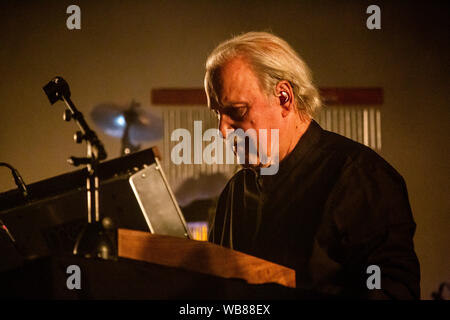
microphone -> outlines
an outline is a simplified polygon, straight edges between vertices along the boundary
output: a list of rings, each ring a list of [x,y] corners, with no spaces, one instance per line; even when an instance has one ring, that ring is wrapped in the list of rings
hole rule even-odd
[[[0,162],[0,166],[4,166],[9,168],[11,170],[15,183],[25,199],[28,199],[28,191],[26,185],[23,180],[20,174],[17,169],[16,169],[9,164],[4,162]]]

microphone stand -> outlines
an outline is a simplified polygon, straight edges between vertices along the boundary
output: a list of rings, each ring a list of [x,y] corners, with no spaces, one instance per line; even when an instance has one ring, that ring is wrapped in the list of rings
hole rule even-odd
[[[43,87],[43,89],[52,105],[59,100],[64,101],[66,108],[62,117],[66,121],[74,120],[81,129],[74,134],[74,142],[79,143],[86,142],[87,148],[87,157],[69,157],[68,162],[75,166],[83,165],[87,166],[86,188],[87,194],[87,203],[88,223],[79,235],[73,250],[73,255],[80,255],[88,258],[117,259],[116,250],[108,236],[100,218],[99,201],[99,190],[98,167],[99,161],[106,159],[107,154],[103,145],[93,130],[91,130],[84,118],[82,113],[78,111],[70,98],[71,93],[67,82],[62,77],[56,77]]]
[[[133,100],[129,109],[123,112],[124,117],[126,125],[124,131],[121,141],[122,146],[121,147],[121,154],[122,156],[136,152],[140,150],[140,145],[133,145],[130,138],[130,129],[132,125],[136,125],[138,122],[138,114],[136,110],[139,105]]]

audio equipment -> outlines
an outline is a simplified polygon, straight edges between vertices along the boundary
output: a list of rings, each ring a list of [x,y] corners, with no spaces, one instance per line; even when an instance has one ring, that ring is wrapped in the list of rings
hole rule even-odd
[[[282,91],[280,95],[280,104],[284,105],[286,103],[289,101],[289,96],[287,92],[283,91]]]

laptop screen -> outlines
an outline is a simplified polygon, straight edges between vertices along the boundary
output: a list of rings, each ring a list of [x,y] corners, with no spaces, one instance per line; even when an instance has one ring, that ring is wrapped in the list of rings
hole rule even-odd
[[[145,168],[130,176],[129,181],[151,233],[192,239],[183,215],[179,207],[175,197],[168,183],[161,166],[157,158],[155,158],[156,162]]]

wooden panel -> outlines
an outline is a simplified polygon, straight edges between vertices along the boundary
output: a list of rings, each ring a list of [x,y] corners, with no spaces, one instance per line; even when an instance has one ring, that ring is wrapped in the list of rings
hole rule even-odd
[[[162,88],[158,89],[152,89],[151,94],[151,105],[174,105],[178,106],[185,105],[206,105],[207,103],[206,95],[204,89],[200,88]]]
[[[246,280],[249,284],[277,283],[289,287],[295,288],[295,271],[286,267],[273,263],[236,251],[225,248],[211,243],[167,236],[151,234],[146,232],[124,229],[118,229],[118,253],[120,257],[149,262],[172,267],[177,267],[192,271],[208,274],[225,278],[238,278]]]
[[[382,88],[321,88],[319,89],[321,97],[322,97],[324,104],[329,105],[378,105],[383,104],[383,92]]]
[[[327,87],[325,88],[319,88],[324,104],[331,106],[334,105],[378,105],[383,104],[383,89],[378,87],[366,88],[349,88]],[[206,96],[203,88],[156,88],[151,90],[151,104],[154,105],[190,106],[195,105],[206,105],[207,103]]]

